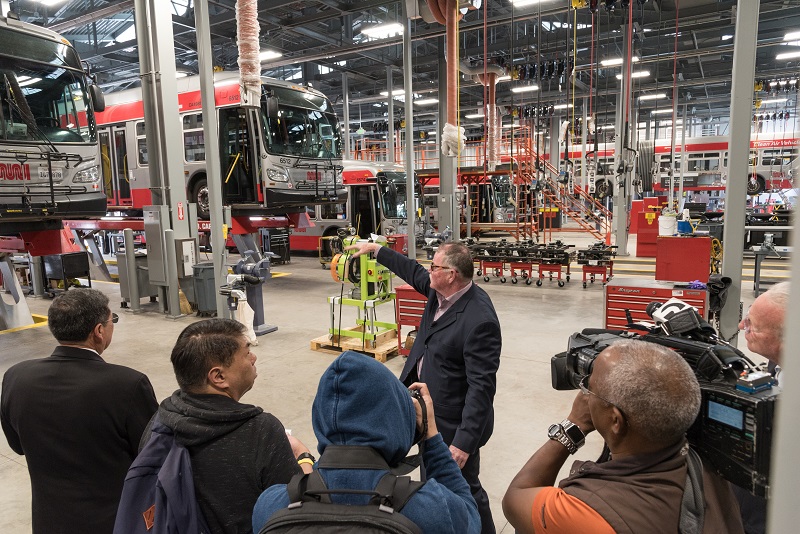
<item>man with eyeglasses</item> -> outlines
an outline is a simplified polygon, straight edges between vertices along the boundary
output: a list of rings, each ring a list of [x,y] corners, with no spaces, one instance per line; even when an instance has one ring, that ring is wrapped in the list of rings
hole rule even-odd
[[[0,416],[4,433],[12,450],[26,457],[32,488],[32,530],[34,534],[86,533],[111,533],[126,473],[138,451],[139,440],[149,420],[158,407],[151,383],[144,374],[123,366],[107,363],[102,355],[111,343],[118,316],[110,311],[108,297],[96,289],[71,289],[54,300],[48,311],[48,326],[59,344],[50,357],[24,361],[11,367],[3,377]]]
[[[748,312],[740,323],[739,328],[743,331],[748,350],[769,360],[768,368],[779,382],[782,374],[780,366],[783,348],[784,324],[790,289],[790,282],[781,282],[773,286],[767,291],[755,299]],[[763,498],[754,496],[745,490],[734,486],[733,490],[739,502],[746,534],[762,534],[766,532],[767,514],[767,501]]]
[[[551,425],[547,434],[548,440],[529,460],[512,481],[503,500],[504,513],[517,532],[526,533],[675,533],[680,531],[682,501],[687,483],[687,456],[689,448],[685,434],[699,413],[701,398],[700,387],[691,368],[679,354],[661,346],[637,340],[622,340],[601,352],[594,361],[591,374],[583,378],[569,416],[560,423]],[[705,515],[701,533],[743,533],[733,496],[726,482],[704,469],[702,479]],[[603,437],[609,453],[596,462],[578,461],[573,463],[569,476],[553,487],[559,471],[568,458],[584,444],[585,436],[595,430]]]
[[[428,298],[417,336],[399,378],[407,387],[415,382],[426,382],[434,404],[437,426],[469,485],[481,517],[481,532],[485,534],[495,532],[488,496],[479,479],[481,447],[486,444],[492,433],[494,420],[493,401],[496,389],[496,374],[499,366],[502,340],[499,322],[491,300],[485,291],[472,282],[474,266],[469,249],[461,243],[440,244],[428,271],[415,260],[375,243],[361,242],[345,249],[355,251],[353,258],[365,253],[375,253],[377,260]]]

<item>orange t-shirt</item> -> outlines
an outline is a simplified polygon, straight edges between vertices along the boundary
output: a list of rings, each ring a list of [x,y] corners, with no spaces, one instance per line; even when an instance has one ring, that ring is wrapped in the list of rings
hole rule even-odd
[[[615,534],[614,530],[601,515],[578,498],[565,493],[562,489],[555,487],[541,489],[535,497],[532,508],[532,520],[535,533],[549,534],[556,533]]]

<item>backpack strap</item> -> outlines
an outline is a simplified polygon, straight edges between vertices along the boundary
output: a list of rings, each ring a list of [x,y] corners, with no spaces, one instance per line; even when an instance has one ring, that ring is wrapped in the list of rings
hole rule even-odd
[[[370,500],[370,504],[377,505],[383,511],[392,512],[390,511],[399,512],[413,495],[424,485],[424,482],[412,481],[410,477],[406,476],[397,476],[391,473],[387,473],[379,481],[375,489],[377,495]]]
[[[679,521],[679,534],[702,534],[704,523],[705,501],[703,487],[703,470],[702,461],[698,454],[689,446],[687,458],[687,479],[681,505],[681,511]]]
[[[290,508],[300,505],[303,502],[320,502],[330,504],[331,500],[327,487],[319,472],[316,469],[309,474],[295,474],[287,485],[287,491],[290,503]]]

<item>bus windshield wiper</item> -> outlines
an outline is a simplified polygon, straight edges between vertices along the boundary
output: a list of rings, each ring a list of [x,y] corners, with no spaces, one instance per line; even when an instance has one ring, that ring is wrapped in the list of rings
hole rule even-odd
[[[41,130],[36,123],[32,115],[24,111],[16,100],[16,94],[21,93],[21,89],[17,83],[12,83],[6,74],[2,74],[5,82],[6,94],[5,100],[19,115],[21,119],[32,133],[41,140],[45,142],[51,149],[54,153],[59,153],[58,149],[48,137]],[[16,82],[16,77],[13,81]]]

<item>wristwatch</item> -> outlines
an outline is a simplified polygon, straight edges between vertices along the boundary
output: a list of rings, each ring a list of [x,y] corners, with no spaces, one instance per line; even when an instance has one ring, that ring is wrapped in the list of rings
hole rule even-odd
[[[560,423],[551,425],[548,430],[548,437],[553,440],[557,441],[563,445],[567,449],[570,454],[576,453],[578,449],[584,445],[585,441],[585,435],[579,427],[567,419]]]

